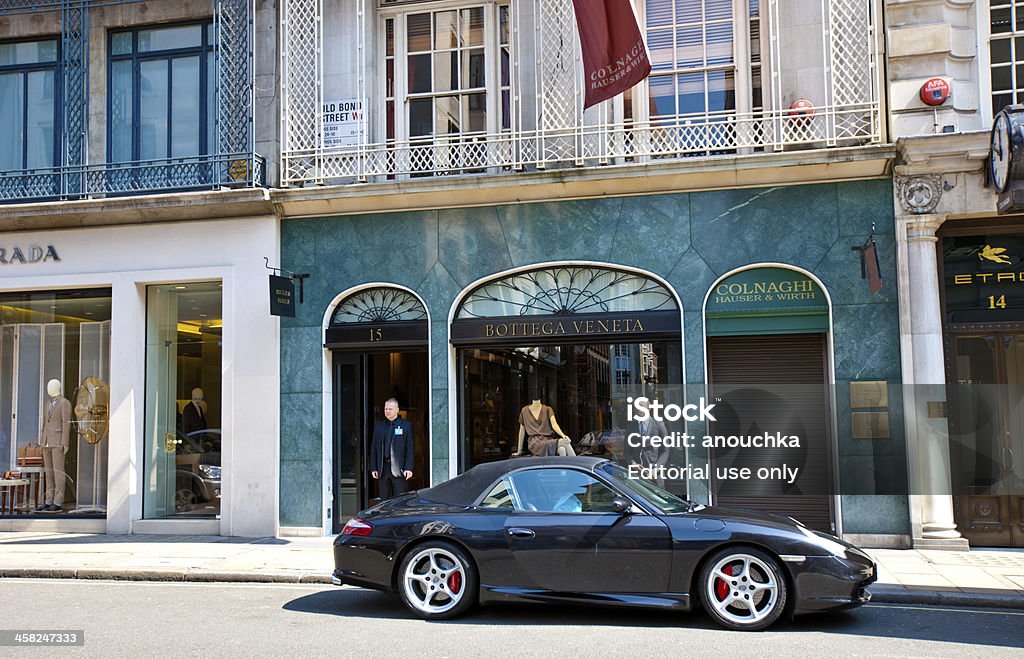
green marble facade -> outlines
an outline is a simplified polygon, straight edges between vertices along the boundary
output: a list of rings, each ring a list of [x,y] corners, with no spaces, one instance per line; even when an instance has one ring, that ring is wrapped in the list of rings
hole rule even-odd
[[[415,290],[426,302],[431,322],[433,479],[444,480],[449,470],[448,381],[447,318],[458,295],[475,281],[512,268],[553,261],[590,261],[643,269],[668,281],[684,304],[685,383],[693,391],[703,393],[704,355],[701,307],[707,290],[719,276],[750,263],[775,262],[803,268],[820,279],[832,298],[839,455],[839,481],[844,491],[843,522],[846,533],[910,533],[906,497],[898,494],[907,478],[899,391],[900,361],[891,180],[885,179],[842,183],[641,196],[447,210],[283,220],[282,233],[282,268],[310,274],[296,317],[281,320],[281,526],[321,526],[322,468],[322,322],[334,298],[351,287],[370,282],[394,283]],[[890,383],[890,440],[851,439],[848,384],[852,380],[884,380]],[[859,254],[850,248],[863,242],[874,222],[885,287],[874,297],[860,276]]]

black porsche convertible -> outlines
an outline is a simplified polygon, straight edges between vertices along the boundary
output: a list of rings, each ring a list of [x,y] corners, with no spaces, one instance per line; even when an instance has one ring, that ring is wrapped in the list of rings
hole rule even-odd
[[[335,569],[332,582],[399,593],[411,611],[428,620],[459,616],[478,603],[552,601],[690,610],[696,598],[715,621],[731,629],[756,630],[769,626],[784,613],[792,615],[857,606],[870,599],[866,587],[876,579],[876,566],[865,552],[834,537],[810,530],[792,518],[695,504],[644,481],[631,479],[624,468],[610,460],[588,457],[533,457],[483,464],[437,486],[402,495],[365,510],[350,520],[334,543]]]

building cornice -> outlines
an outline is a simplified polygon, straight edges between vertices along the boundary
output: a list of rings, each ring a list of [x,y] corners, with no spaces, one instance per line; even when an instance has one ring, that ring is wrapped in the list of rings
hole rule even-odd
[[[874,146],[666,161],[650,163],[581,168],[452,179],[436,178],[356,185],[274,190],[272,197],[279,215],[286,218],[383,212],[415,211],[503,204],[545,202],[579,199],[832,182],[890,176],[896,150],[890,145]]]
[[[274,214],[274,209],[270,199],[270,190],[261,188],[157,194],[67,201],[54,201],[20,204],[0,204],[0,231],[41,230],[199,220],[226,219]]]
[[[959,172],[980,172],[989,151],[990,137],[990,130],[980,130],[960,133],[926,135],[897,138],[896,145],[898,156],[895,173],[901,175],[940,174]]]
[[[450,208],[741,188],[824,183],[891,176],[896,150],[892,145],[870,146],[664,161],[648,163],[515,173],[489,176],[441,177],[379,183],[280,189],[253,188],[0,205],[0,232],[225,219],[274,215],[281,218],[445,209]]]

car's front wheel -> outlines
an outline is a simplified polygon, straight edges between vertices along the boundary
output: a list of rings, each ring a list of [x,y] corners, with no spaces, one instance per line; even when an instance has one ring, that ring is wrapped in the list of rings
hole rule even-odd
[[[785,608],[788,593],[785,579],[777,561],[764,551],[748,547],[724,548],[712,556],[705,564],[701,574],[700,594],[705,610],[716,622],[730,629],[743,630],[758,630],[766,628],[777,620]]]
[[[475,566],[471,558],[459,547],[443,541],[429,541],[415,547],[405,558],[400,566],[398,587],[405,604],[417,615],[425,619],[449,619],[462,614],[474,605],[477,597],[478,579]]]

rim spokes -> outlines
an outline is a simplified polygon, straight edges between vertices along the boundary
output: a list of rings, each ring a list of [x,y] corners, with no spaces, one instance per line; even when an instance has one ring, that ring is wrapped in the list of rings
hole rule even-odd
[[[760,621],[771,613],[778,599],[779,587],[775,574],[763,561],[754,556],[743,554],[734,554],[718,562],[712,569],[706,586],[708,596],[714,607],[721,616],[736,623],[752,623]]]
[[[465,574],[464,567],[453,555],[441,549],[432,548],[422,551],[409,562],[405,575],[405,587],[415,608],[428,613],[441,613],[454,607],[460,600],[464,592]]]

